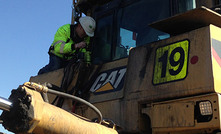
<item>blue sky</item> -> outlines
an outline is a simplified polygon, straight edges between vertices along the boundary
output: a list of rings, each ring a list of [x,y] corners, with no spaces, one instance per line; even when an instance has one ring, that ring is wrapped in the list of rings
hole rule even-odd
[[[16,88],[20,85],[29,80],[30,77],[37,75],[38,70],[44,66],[48,63],[48,49],[52,42],[55,33],[59,27],[65,24],[71,23],[71,12],[72,0],[0,0],[0,32],[1,54],[0,63],[1,61],[0,70],[1,73],[0,78],[0,86],[1,84],[0,93],[0,97],[8,98],[11,93],[11,90]],[[10,134],[9,132],[5,131],[0,124],[0,131],[5,133]]]

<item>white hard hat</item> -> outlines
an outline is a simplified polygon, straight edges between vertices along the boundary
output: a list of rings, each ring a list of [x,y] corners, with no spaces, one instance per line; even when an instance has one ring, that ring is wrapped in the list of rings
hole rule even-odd
[[[84,30],[89,37],[93,37],[94,36],[94,32],[96,27],[96,23],[94,19],[92,17],[88,16],[85,16],[80,18],[79,17],[79,21]]]

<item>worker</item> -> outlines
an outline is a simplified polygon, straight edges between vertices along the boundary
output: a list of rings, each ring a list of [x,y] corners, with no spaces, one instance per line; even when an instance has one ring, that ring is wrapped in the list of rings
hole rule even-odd
[[[38,75],[41,74],[56,70],[65,67],[68,63],[69,60],[73,58],[73,55],[79,52],[83,52],[85,56],[88,63],[90,60],[90,52],[85,49],[86,47],[89,43],[90,37],[93,37],[96,25],[96,24],[95,20],[91,17],[87,16],[85,16],[78,19],[80,20],[75,24],[67,24],[60,27],[57,31],[55,35],[54,40],[49,50],[49,62],[46,66],[39,70]]]

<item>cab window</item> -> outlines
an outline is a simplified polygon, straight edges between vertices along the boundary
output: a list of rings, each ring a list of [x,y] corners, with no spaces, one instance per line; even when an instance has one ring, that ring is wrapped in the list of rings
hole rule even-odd
[[[93,49],[92,56],[94,63],[101,63],[108,62],[116,60],[123,58],[128,57],[131,48],[137,47],[139,46],[146,45],[149,43],[160,40],[170,37],[170,35],[166,33],[157,30],[150,27],[149,24],[160,20],[165,19],[173,15],[195,8],[196,6],[195,0],[181,0],[183,1],[177,0],[117,0],[100,7],[95,12],[95,17],[97,21],[97,25],[95,33],[95,36],[93,44]]]
[[[167,34],[162,32],[161,32],[152,28],[147,25],[155,21],[166,18],[170,16],[170,0],[143,0],[138,2],[137,2],[128,6],[121,8],[118,13],[118,18],[119,24],[118,22],[119,35],[118,40],[120,40],[118,45],[122,44],[127,48],[135,47],[139,46],[144,45],[151,42],[156,41],[164,37],[169,37],[165,35]],[[127,42],[121,42],[125,40],[127,40]],[[125,31],[123,32],[120,31]]]
[[[113,20],[113,15],[108,15],[97,21],[96,31],[96,35],[94,39],[94,43],[93,46],[94,46],[92,58],[93,58],[93,62],[97,64],[101,62],[106,62],[111,61],[112,57],[111,59],[112,40],[113,34],[112,36],[113,30],[113,24],[111,23]]]

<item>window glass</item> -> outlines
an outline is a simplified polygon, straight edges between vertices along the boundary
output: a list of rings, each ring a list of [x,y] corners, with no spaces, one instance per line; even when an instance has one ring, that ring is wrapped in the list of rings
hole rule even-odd
[[[122,4],[115,7],[119,7],[111,10],[108,7],[108,3],[106,8],[102,8],[102,10],[97,10],[96,14],[99,19],[97,19],[96,33],[93,41],[93,50],[92,57],[94,63],[107,62],[115,60],[126,57],[130,54],[129,53],[130,49],[138,46],[145,45],[152,42],[164,39],[171,36],[168,34],[149,27],[149,24],[170,17],[172,13],[174,14],[195,8],[196,4],[195,5],[195,0],[133,0],[135,1],[129,0],[122,0]],[[129,6],[125,4],[129,2]],[[109,13],[105,15],[105,12]]]
[[[106,61],[110,61],[111,59],[111,51],[113,29],[113,23],[112,25],[113,19],[113,15],[109,15],[102,18],[97,21],[96,32],[96,36],[93,43],[94,47],[92,57],[95,63],[103,62]]]
[[[179,0],[178,3],[178,9],[179,11],[177,12],[181,13],[192,9],[196,8],[196,4],[195,0],[180,0],[182,1]]]
[[[123,58],[128,56],[129,54],[129,50],[132,48],[136,46],[136,33],[123,28],[120,28],[120,35],[118,39],[120,41],[117,44],[115,52],[114,60],[117,59]]]
[[[170,16],[170,1],[168,0],[141,0],[129,6],[122,8],[118,11],[117,17],[118,19],[118,33],[116,50],[114,59],[117,59],[125,57],[129,54],[129,51],[131,48],[147,44],[151,42],[156,41],[162,39],[168,38],[169,36],[168,34],[161,32],[152,28],[147,25],[155,21],[160,20],[166,18]]]

